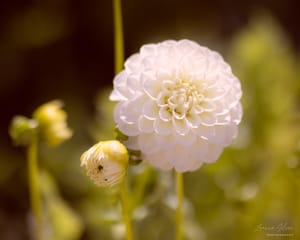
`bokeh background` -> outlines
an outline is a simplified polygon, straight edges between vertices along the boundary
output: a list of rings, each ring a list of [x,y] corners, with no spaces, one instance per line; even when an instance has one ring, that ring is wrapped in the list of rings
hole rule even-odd
[[[240,239],[300,239],[300,58],[299,4],[296,0],[227,1],[223,0],[197,1],[154,0],[150,1],[123,0],[125,50],[126,58],[137,51],[142,44],[170,39],[189,38],[220,52],[231,65],[235,74],[241,79],[243,91],[244,116],[238,138],[230,148],[226,149],[217,163],[205,166],[195,172],[185,174],[185,239],[197,240]],[[63,99],[68,116],[68,121],[75,134],[71,140],[56,148],[50,148],[41,143],[39,157],[44,208],[46,219],[45,230],[49,239],[61,240],[94,239],[122,239],[124,229],[121,223],[120,209],[115,189],[99,189],[92,184],[81,169],[79,160],[81,153],[97,141],[113,137],[112,104],[108,102],[107,97],[112,86],[113,72],[113,31],[112,2],[108,0],[45,0],[41,1],[27,0],[7,0],[0,3],[0,107],[1,111],[0,128],[0,239],[7,240],[30,239],[31,220],[27,182],[27,169],[24,148],[14,147],[8,135],[8,127],[13,115],[20,114],[30,117],[35,108],[41,104],[54,99]],[[171,173],[158,172],[145,164],[131,167],[131,184],[134,225],[137,238],[146,240],[173,239],[174,227],[174,186]]]

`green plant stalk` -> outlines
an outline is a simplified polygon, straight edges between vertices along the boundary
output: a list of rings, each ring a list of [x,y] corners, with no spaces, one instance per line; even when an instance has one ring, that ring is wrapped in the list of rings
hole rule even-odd
[[[119,73],[123,68],[124,60],[124,46],[122,20],[121,0],[113,0],[114,24],[114,45],[115,53],[114,51],[115,57],[115,74]]]
[[[150,168],[147,164],[145,170],[139,177],[138,180],[134,189],[133,196],[132,204],[133,208],[139,205],[141,202],[145,194],[147,183],[148,183],[150,178],[151,178],[151,173]]]
[[[182,240],[183,234],[182,222],[183,218],[182,210],[183,202],[184,191],[183,188],[183,177],[182,173],[176,172],[176,190],[177,200],[176,219],[176,240]]]
[[[124,51],[123,34],[122,19],[121,0],[113,0],[113,5],[114,27],[114,48],[115,70],[115,74],[117,74],[123,69],[124,59]],[[128,194],[127,183],[127,179],[126,176],[123,182],[120,187],[120,194],[122,207],[123,217],[124,222],[126,229],[126,238],[127,240],[131,240],[133,239],[131,222],[131,216],[129,207]]]
[[[37,240],[41,240],[43,239],[42,234],[42,222],[41,203],[40,194],[39,181],[39,177],[37,159],[37,152],[38,138],[36,134],[34,134],[28,146],[27,156],[28,160],[28,179],[31,209],[33,214],[34,220],[34,231],[35,239]]]
[[[122,209],[123,214],[123,218],[126,229],[126,240],[132,240],[133,238],[131,222],[129,200],[128,195],[127,180],[126,175],[120,187],[120,193]]]
[[[121,0],[113,0],[114,24],[114,45],[115,53],[114,51],[115,57],[115,74],[117,74],[123,69],[124,59],[124,41],[123,34],[122,19]],[[126,229],[126,239],[128,240],[132,240],[133,238],[132,232],[131,217],[129,206],[128,195],[127,183],[127,179],[126,176],[121,186],[120,192],[122,205],[123,217]]]

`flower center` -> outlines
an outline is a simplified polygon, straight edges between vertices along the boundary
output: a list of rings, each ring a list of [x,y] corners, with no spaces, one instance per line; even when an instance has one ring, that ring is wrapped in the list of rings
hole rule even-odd
[[[178,119],[182,119],[183,118],[192,111],[195,111],[199,113],[203,111],[201,105],[204,101],[204,88],[201,82],[199,81],[184,77],[180,77],[173,80],[164,80],[162,83],[162,90],[158,99],[158,105],[166,109],[167,111]]]

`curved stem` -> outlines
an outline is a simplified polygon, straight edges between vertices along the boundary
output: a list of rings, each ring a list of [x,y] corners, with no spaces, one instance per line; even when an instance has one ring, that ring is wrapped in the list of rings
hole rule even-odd
[[[30,195],[30,199],[31,209],[33,213],[34,219],[34,231],[35,239],[40,240],[42,239],[42,224],[41,203],[40,194],[39,181],[39,177],[37,159],[37,148],[38,142],[37,135],[34,135],[31,140],[28,146],[27,156],[28,160],[28,180]]]
[[[176,240],[182,240],[183,235],[182,226],[182,221],[183,217],[182,212],[183,198],[184,194],[183,185],[183,177],[182,173],[176,172],[176,190],[177,200],[176,219]]]
[[[113,1],[114,23],[114,45],[115,53],[114,51],[115,57],[115,74],[119,73],[122,70],[124,62],[124,51],[123,34],[122,19],[121,0],[115,0]]]
[[[128,240],[132,240],[133,238],[132,231],[132,227],[131,222],[129,205],[128,196],[128,192],[126,176],[125,176],[124,180],[120,187],[120,194],[122,207],[123,215],[123,219],[125,224],[126,230],[126,239]]]

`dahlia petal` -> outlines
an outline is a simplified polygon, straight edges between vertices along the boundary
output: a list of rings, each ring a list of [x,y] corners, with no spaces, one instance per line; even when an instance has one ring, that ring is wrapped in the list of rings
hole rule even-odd
[[[193,111],[194,109],[195,114],[198,114],[196,115],[203,113],[204,109],[201,105],[197,104],[199,105],[194,106]]]
[[[159,152],[152,154],[148,154],[144,156],[144,159],[149,162],[156,167],[163,170],[167,171],[172,169],[172,166],[166,157],[164,152],[159,151]]]
[[[200,137],[204,139],[209,139],[215,136],[215,126],[208,126],[200,125],[196,128],[192,130]]]
[[[237,104],[235,104],[237,105],[233,107],[230,111],[231,121],[236,124],[239,124],[241,120],[243,111],[242,108],[241,104],[239,103]]]
[[[128,111],[126,110],[130,109],[130,103],[129,105],[126,101],[123,105],[123,107],[120,112],[120,120],[121,120],[125,123],[131,124],[135,124],[139,116],[139,113],[135,112],[137,111],[130,110],[132,111]],[[128,106],[125,106],[126,105]]]
[[[174,167],[177,172],[181,172],[192,171],[198,169],[202,164],[202,162],[197,158],[193,158],[189,153],[189,149],[185,148],[178,147],[174,148],[177,149],[172,153],[173,157]]]
[[[123,70],[120,72],[114,77],[113,82],[114,86],[124,86],[122,87],[126,86],[126,80],[128,76],[128,75],[125,70]]]
[[[177,168],[180,171],[180,172],[193,171],[197,169],[203,164],[199,155],[200,154],[196,154],[199,152],[199,146],[196,144],[191,144],[187,150],[186,155],[182,162],[183,162],[180,167],[179,169]]]
[[[109,98],[111,101],[123,101],[128,99],[121,94],[121,93],[116,90],[113,90],[110,95]]]
[[[164,135],[169,135],[172,131],[172,124],[170,120],[169,122],[163,121],[158,118],[154,120],[154,129],[157,134]]]
[[[165,68],[159,68],[158,70],[157,68],[156,75],[156,79],[160,79],[163,83],[167,80],[169,80],[173,78],[172,73],[171,71],[167,71],[169,70]],[[173,82],[172,80],[171,82]]]
[[[142,79],[142,83],[144,92],[151,98],[154,99],[156,99],[161,90],[160,86],[158,81],[153,77],[151,72],[146,72],[148,73],[143,73],[141,77]]]
[[[177,84],[173,81],[169,80],[170,78],[169,74],[166,78],[166,80],[163,80],[162,83],[162,89],[166,91],[172,91],[172,90],[176,85]],[[163,77],[159,77],[160,79]]]
[[[121,71],[114,79],[113,81],[114,85],[114,89],[113,94],[111,94],[110,98],[112,101],[125,100],[126,100],[132,97],[133,96],[133,92],[126,86],[127,82],[127,78],[128,76],[126,72],[125,71]]]
[[[158,105],[158,106],[163,107],[165,106],[166,108],[168,105],[168,100],[171,96],[169,92],[165,91],[163,91],[159,93],[157,97],[156,101]]]
[[[172,120],[173,125],[176,131],[179,135],[186,135],[189,131],[190,129],[188,125],[186,120],[184,119],[179,120],[173,117]]]
[[[185,164],[185,159],[187,158],[188,154],[188,153],[187,149],[179,145],[176,145],[176,149],[175,147],[173,151],[171,151],[167,152],[167,159],[172,159],[172,164],[177,172],[183,172],[183,168]]]
[[[203,159],[203,162],[208,163],[212,163],[216,161],[219,157],[221,154],[223,150],[223,147],[219,145],[209,144],[208,145],[208,153],[205,159]]]
[[[136,136],[132,136],[130,137],[125,141],[124,142],[124,143],[128,149],[133,150],[139,150],[138,137]]]
[[[143,66],[145,69],[149,69],[153,68],[153,67],[156,63],[156,57],[154,56],[147,56],[143,58],[142,62]]]
[[[191,131],[190,131],[184,135],[178,135],[178,133],[173,133],[175,134],[174,138],[175,137],[177,143],[183,146],[189,147],[187,146],[189,146],[195,142],[197,137],[196,134]]]
[[[120,111],[120,119],[129,124],[137,123],[138,120],[140,115],[140,110],[143,106],[145,100],[145,96],[141,95],[136,95],[131,101],[127,101],[122,104],[122,107]]]
[[[210,100],[219,100],[223,98],[226,93],[227,92],[223,89],[225,88],[217,87],[208,87],[205,92],[205,98],[209,99]]]
[[[203,102],[202,106],[204,110],[204,111],[209,112],[210,112],[214,111],[216,107],[213,101],[207,101]]]
[[[228,91],[224,98],[226,99],[226,104],[229,108],[233,108],[238,102],[239,101],[232,92],[233,91]]]
[[[194,171],[195,170],[199,168],[202,164],[202,162],[197,159],[192,158],[187,152],[187,156],[184,160],[183,163],[180,168],[180,172]]]
[[[127,86],[133,91],[137,91],[141,90],[141,85],[139,81],[139,76],[132,74],[128,76],[127,81]]]
[[[172,115],[173,115],[175,119],[179,121],[185,118],[185,112],[182,106],[176,106],[174,110],[172,111]]]
[[[194,162],[192,162],[188,171],[195,171],[200,168],[203,164],[203,162],[202,161],[194,160],[192,161]]]
[[[201,120],[201,123],[206,126],[211,126],[215,124],[217,120],[217,119],[214,113],[208,112],[203,112],[203,114],[202,112],[200,116]]]
[[[160,46],[172,46],[172,47],[177,44],[177,41],[173,40],[166,40],[158,44]]]
[[[226,125],[230,123],[231,121],[231,115],[228,113],[220,115],[217,116],[217,124],[220,125]]]
[[[205,140],[200,138],[196,138],[198,139],[191,145],[189,149],[190,149],[189,153],[191,157],[191,158],[196,159],[199,161],[203,162],[206,157],[208,153],[208,142]]]
[[[230,145],[233,140],[237,137],[238,131],[238,126],[235,124],[230,124],[228,127],[227,136],[228,134],[227,138],[230,138],[228,142],[231,141],[230,144],[226,145],[226,146]]]
[[[198,114],[187,114],[186,117],[187,120],[189,125],[193,128],[195,128],[199,126],[201,122],[201,120]]]
[[[154,121],[144,117],[145,116],[140,116],[138,122],[138,126],[140,131],[144,133],[150,133],[154,131],[154,126],[153,128]]]
[[[173,95],[169,97],[168,102],[168,106],[172,109],[176,108],[177,104],[177,100],[175,95],[174,97]]]
[[[121,121],[119,121],[119,123],[117,125],[118,129],[124,134],[128,136],[136,136],[140,133],[138,128],[136,124],[131,124],[125,123]]]
[[[160,144],[160,149],[163,150],[168,151],[173,149],[177,143],[176,142],[175,140],[174,142],[174,138],[171,134],[169,135],[161,135],[159,136]]]
[[[124,99],[125,100],[132,99],[130,98],[134,97],[134,92],[129,89],[131,88],[125,87],[116,87],[116,89],[121,96],[123,97],[122,100]]]
[[[216,126],[214,127],[215,133],[215,134],[209,138],[207,138],[207,141],[212,144],[223,146],[224,146],[224,142],[226,139],[227,133],[227,131],[226,127],[228,126]]]
[[[157,45],[157,49],[160,54],[164,56],[169,56],[172,52],[173,46],[177,44],[177,42],[172,40],[169,40],[162,42]]]
[[[140,52],[141,56],[146,57],[144,56],[155,55],[156,53],[156,45],[154,44],[145,44],[147,45],[143,45],[140,50]]]
[[[217,116],[222,115],[224,115],[228,113],[229,111],[229,109],[223,101],[219,100],[218,100],[214,102],[215,106],[216,106],[215,111],[214,111]]]
[[[141,151],[147,155],[148,154],[152,154],[158,151],[160,146],[159,145],[158,139],[155,134],[140,134],[138,137],[138,141]]]
[[[125,70],[128,75],[132,73],[142,72],[141,71],[143,70],[141,62],[141,56],[138,54],[133,54],[133,55],[129,57],[126,61],[124,65],[125,65]]]
[[[145,102],[143,106],[142,111],[145,117],[151,120],[155,120],[158,116],[159,109],[155,102],[152,100],[149,100],[145,101]]]
[[[161,120],[166,121],[170,121],[172,118],[172,114],[167,106],[163,106],[165,107],[161,107],[159,110],[159,116]]]
[[[120,116],[120,112],[122,108],[123,102],[118,102],[115,106],[114,110],[113,111],[113,116],[114,120],[117,124],[121,121]]]
[[[196,43],[186,39],[185,39],[178,41],[178,48],[179,46],[184,55],[185,54],[189,53],[191,51],[195,50],[199,48],[199,44],[198,46]]]
[[[232,142],[233,138],[235,138],[237,130],[237,126],[233,124],[229,125],[223,126],[215,126],[216,136],[210,142],[214,144],[220,145],[226,147],[224,146],[229,146]]]

